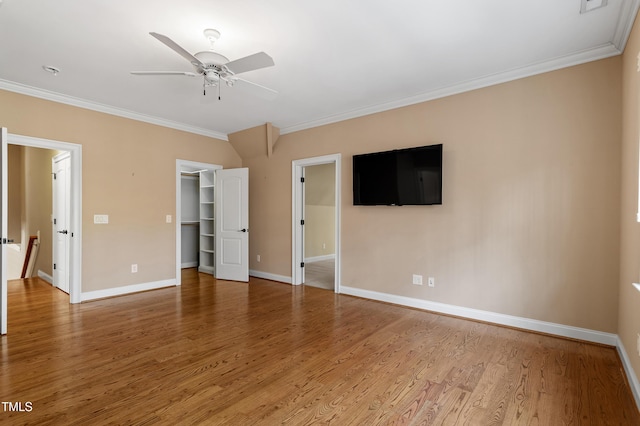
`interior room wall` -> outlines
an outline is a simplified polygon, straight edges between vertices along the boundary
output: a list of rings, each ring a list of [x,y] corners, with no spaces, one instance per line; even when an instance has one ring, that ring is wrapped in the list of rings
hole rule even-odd
[[[22,228],[25,218],[23,214],[24,210],[24,199],[23,195],[24,187],[23,178],[24,174],[23,161],[24,163],[23,147],[19,146],[10,145],[7,152],[8,158],[7,164],[8,168],[7,174],[8,178],[8,207],[8,239],[12,239],[17,244],[21,244],[22,240]]]
[[[199,243],[199,191],[200,193],[198,176],[181,176],[181,218],[182,222],[181,231],[181,256],[182,268],[196,267],[198,265]]]
[[[243,165],[250,168],[251,252],[250,269],[287,277],[291,274],[291,160],[342,152],[342,285],[369,290],[613,333],[617,331],[619,259],[621,132],[621,57],[614,57],[423,103],[280,136],[269,159],[265,156],[243,159]],[[352,205],[352,154],[424,145],[444,143],[443,206],[366,207]],[[435,277],[436,288],[412,285],[412,273]],[[261,262],[257,264],[255,254],[261,254]]]
[[[638,164],[639,154],[638,147],[640,134],[639,129],[640,75],[637,70],[638,58],[640,51],[640,24],[636,21],[624,52],[622,70],[623,75],[622,148],[621,251],[619,295],[618,334],[624,346],[637,377],[640,372],[640,355],[637,351],[636,346],[640,333],[640,292],[633,287],[632,283],[640,282],[640,224],[637,220],[636,216],[638,212]]]
[[[0,126],[7,127],[11,133],[82,145],[83,174],[82,179],[83,206],[82,291],[87,292],[143,283],[149,283],[174,279],[176,270],[175,237],[175,223],[166,223],[166,214],[175,218],[176,181],[175,176],[176,159],[200,161],[221,165],[226,168],[241,166],[241,160],[228,142],[142,122],[5,91],[0,91]],[[109,225],[93,224],[94,214],[109,214]],[[138,264],[138,273],[130,273],[132,263]]]
[[[335,254],[335,163],[305,167],[305,259]]]
[[[53,231],[51,219],[53,210],[52,183],[52,158],[61,152],[52,150],[30,147],[24,147],[24,165],[25,209],[26,217],[25,236],[37,235],[40,231],[40,241],[33,270],[33,276],[37,276],[39,270],[51,277],[53,276],[53,261],[52,257]]]

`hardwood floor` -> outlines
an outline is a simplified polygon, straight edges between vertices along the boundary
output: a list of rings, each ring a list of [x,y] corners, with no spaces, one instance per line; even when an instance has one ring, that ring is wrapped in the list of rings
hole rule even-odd
[[[326,260],[311,262],[305,262],[305,280],[304,285],[331,290],[335,289],[335,259]]]
[[[9,283],[9,335],[1,337],[0,400],[4,402],[0,415],[1,424],[74,425],[128,424],[299,425],[323,423],[341,425],[415,424],[506,425],[640,425],[640,415],[621,371],[621,364],[614,348],[556,338],[340,295],[310,287],[296,287],[252,278],[250,284],[223,282],[187,269],[182,286],[69,306],[67,296],[38,279]],[[9,411],[5,402],[19,406],[26,411]]]

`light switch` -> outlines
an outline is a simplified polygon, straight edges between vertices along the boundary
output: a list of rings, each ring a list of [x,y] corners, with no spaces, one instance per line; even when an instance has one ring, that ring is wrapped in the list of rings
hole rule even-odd
[[[107,215],[94,215],[94,224],[108,224],[109,222],[109,216]]]

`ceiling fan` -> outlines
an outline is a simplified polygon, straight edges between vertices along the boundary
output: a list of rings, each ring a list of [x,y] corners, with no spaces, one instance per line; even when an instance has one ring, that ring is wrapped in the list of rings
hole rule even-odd
[[[206,95],[207,88],[218,87],[218,99],[220,99],[220,86],[223,81],[227,86],[232,87],[237,83],[260,91],[263,96],[270,98],[277,96],[277,91],[237,77],[238,74],[263,68],[273,66],[275,61],[265,52],[260,52],[232,61],[220,54],[212,50],[199,52],[194,54],[190,53],[168,37],[159,33],[151,32],[149,34],[190,62],[194,68],[194,72],[176,71],[132,71],[131,74],[138,75],[180,75],[192,77],[203,76],[203,94]],[[211,42],[212,48],[214,43],[220,36],[220,32],[214,29],[206,29],[203,34]]]

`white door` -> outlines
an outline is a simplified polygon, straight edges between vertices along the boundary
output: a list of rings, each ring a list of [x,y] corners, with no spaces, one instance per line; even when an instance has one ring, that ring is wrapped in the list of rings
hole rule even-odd
[[[248,169],[243,167],[238,169],[224,169],[216,171],[215,194],[215,224],[216,230],[215,234],[216,244],[215,255],[216,259],[215,272],[216,278],[220,279],[247,282],[249,278],[248,271],[248,235],[249,231],[248,220]]]
[[[70,235],[69,231],[70,219],[70,153],[66,152],[55,156],[52,160],[53,192],[52,196],[53,200],[53,277],[54,285],[63,291],[69,294],[69,244]]]
[[[7,262],[6,255],[6,247],[8,231],[8,222],[7,218],[8,214],[7,183],[8,175],[7,152],[8,154],[7,143],[7,128],[1,128],[0,131],[0,197],[1,209],[0,220],[0,273],[0,334],[7,334],[7,271],[6,266]]]

